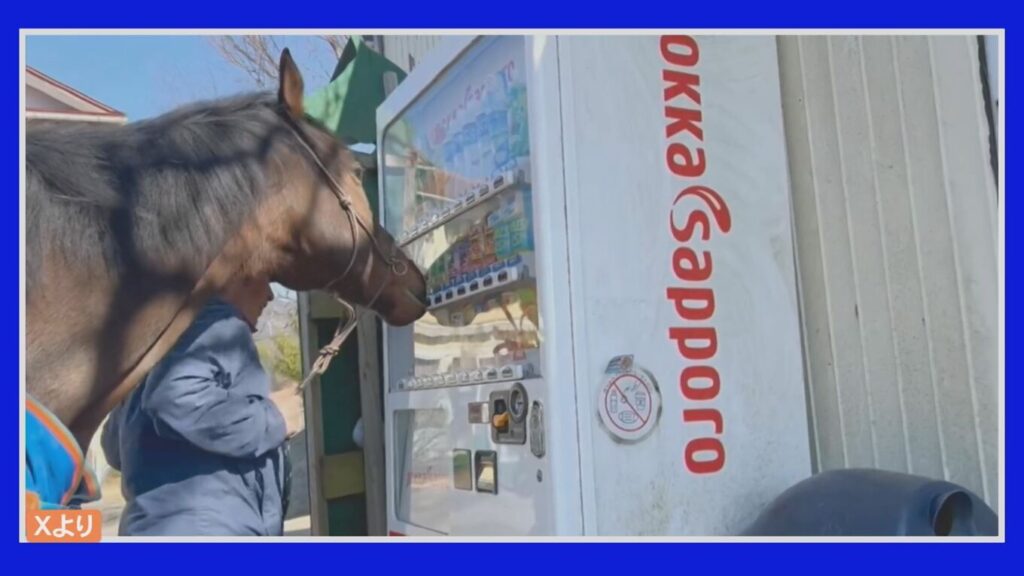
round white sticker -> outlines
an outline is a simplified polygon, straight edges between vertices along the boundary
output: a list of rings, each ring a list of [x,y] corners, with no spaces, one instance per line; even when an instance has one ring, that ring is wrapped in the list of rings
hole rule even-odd
[[[656,425],[660,412],[660,393],[654,383],[646,374],[639,372],[628,372],[609,377],[601,391],[598,408],[600,416],[606,428],[614,437],[627,441],[635,441],[644,438]]]

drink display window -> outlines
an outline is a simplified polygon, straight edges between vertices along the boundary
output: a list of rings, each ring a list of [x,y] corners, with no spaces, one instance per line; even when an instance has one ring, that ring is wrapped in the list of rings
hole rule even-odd
[[[413,325],[413,364],[408,372],[392,378],[392,390],[462,385],[539,376],[540,338],[535,273],[535,249],[523,40],[516,37],[486,38],[472,46],[458,67],[447,70],[425,93],[385,128],[382,141],[385,209],[385,225],[427,277],[429,312]]]

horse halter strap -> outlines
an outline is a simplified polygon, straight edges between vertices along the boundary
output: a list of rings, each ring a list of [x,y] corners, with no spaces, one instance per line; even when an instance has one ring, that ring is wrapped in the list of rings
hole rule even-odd
[[[375,252],[388,264],[391,276],[401,276],[407,273],[408,269],[407,265],[393,254],[387,254],[378,243],[371,229],[355,211],[350,197],[326,167],[319,156],[303,135],[301,130],[290,116],[284,114],[287,125],[326,179],[343,212],[347,215],[352,234],[352,254],[348,264],[342,273],[323,287],[325,291],[348,275],[356,262],[358,242],[358,229],[362,228],[371,243],[371,251],[367,259],[372,260]],[[315,377],[323,374],[332,360],[340,351],[342,345],[357,325],[358,317],[353,307],[342,299],[335,297],[347,313],[348,318],[340,320],[332,340],[322,348],[309,373],[298,386],[299,393]],[[366,307],[372,307],[382,292],[388,280],[384,279]]]

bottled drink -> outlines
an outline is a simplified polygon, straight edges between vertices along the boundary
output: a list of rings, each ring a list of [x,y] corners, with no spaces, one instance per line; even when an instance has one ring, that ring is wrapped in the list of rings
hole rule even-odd
[[[498,223],[493,227],[494,239],[494,253],[497,260],[502,261],[509,259],[513,255],[511,243],[510,228],[508,222],[503,221]]]
[[[517,83],[510,86],[509,93],[508,124],[509,128],[509,151],[511,158],[518,160],[529,156],[529,142],[526,91],[525,84]]]
[[[477,137],[479,149],[479,158],[474,177],[481,182],[486,182],[490,177],[493,171],[494,151],[492,137],[492,132],[488,113],[485,105],[484,110],[477,114],[475,121],[477,128]]]
[[[495,173],[505,169],[510,158],[509,149],[509,86],[508,79],[505,73],[499,71],[493,75],[493,91],[491,95],[491,103],[488,114],[488,121],[491,133],[492,146],[494,153],[493,164]]]
[[[466,122],[463,130],[464,136],[464,152],[466,155],[466,177],[471,186],[475,186],[477,182],[480,168],[480,144],[478,134],[477,125],[475,118]]]
[[[484,231],[484,245],[481,265],[485,267],[489,266],[495,262],[497,258],[495,244],[495,229],[487,227]]]
[[[450,134],[443,145],[444,155],[444,164],[443,169],[447,177],[444,192],[446,197],[453,198],[457,196],[457,180],[455,170],[457,153],[456,149],[459,144],[456,134]]]
[[[455,126],[450,137],[453,142],[453,163],[451,170],[453,173],[454,187],[454,198],[458,198],[466,192],[467,186],[466,184],[467,180],[468,166],[466,150],[467,139],[461,123]]]

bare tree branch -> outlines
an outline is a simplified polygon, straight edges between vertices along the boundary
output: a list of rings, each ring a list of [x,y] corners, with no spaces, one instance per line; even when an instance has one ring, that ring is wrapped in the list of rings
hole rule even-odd
[[[348,37],[343,35],[322,35],[318,37],[327,43],[333,52],[336,58],[340,58],[344,49],[345,45],[348,41]]]
[[[211,41],[226,62],[242,71],[260,88],[270,88],[276,84],[278,75],[278,59],[281,51],[277,42],[273,36],[257,35],[248,35],[244,36],[212,36]],[[319,35],[315,37],[322,40],[324,48],[329,50],[335,60],[340,58],[348,39],[346,35]]]

